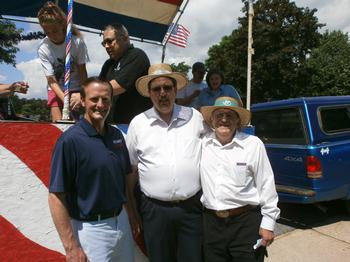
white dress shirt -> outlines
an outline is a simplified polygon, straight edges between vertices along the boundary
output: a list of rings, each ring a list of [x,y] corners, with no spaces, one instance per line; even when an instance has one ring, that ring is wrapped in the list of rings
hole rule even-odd
[[[236,131],[236,135],[230,143],[223,145],[216,139],[214,131],[203,138],[202,151],[202,158],[200,168],[203,194],[201,201],[206,208],[216,210],[223,210],[237,208],[246,205],[260,205],[263,218],[261,223],[261,227],[273,231],[276,219],[278,219],[280,211],[277,206],[278,198],[275,187],[273,172],[267,156],[265,148],[261,140],[255,136]]]
[[[201,189],[200,180],[199,169],[201,149],[201,141],[200,137],[204,131],[205,125],[202,117],[200,113],[192,108],[180,106],[175,104],[172,117],[169,125],[160,118],[158,113],[152,108],[136,116],[131,122],[128,129],[126,141],[129,152],[131,164],[138,168],[141,191],[147,196],[153,198],[164,201],[183,200],[195,195]]]

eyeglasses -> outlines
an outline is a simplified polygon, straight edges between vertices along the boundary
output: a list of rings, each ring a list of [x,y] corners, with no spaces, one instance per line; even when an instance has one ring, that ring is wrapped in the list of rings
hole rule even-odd
[[[106,38],[108,39],[104,39],[101,43],[101,44],[104,48],[107,44],[110,45],[116,40],[116,38],[110,39]]]
[[[162,86],[158,86],[152,87],[150,88],[151,92],[158,93],[162,92],[160,91],[162,90],[167,93],[171,92],[173,90],[174,86],[172,85],[160,85]]]
[[[214,112],[213,116],[215,117],[213,118],[219,119],[223,119],[225,116],[225,119],[235,119],[239,118],[238,114],[232,111],[233,112]]]

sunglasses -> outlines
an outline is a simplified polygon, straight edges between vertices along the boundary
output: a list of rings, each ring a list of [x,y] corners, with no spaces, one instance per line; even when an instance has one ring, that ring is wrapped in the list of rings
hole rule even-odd
[[[217,119],[223,119],[225,117],[227,119],[235,119],[239,118],[238,114],[234,112],[222,112],[218,111],[220,112],[215,112],[213,113],[213,117]]]
[[[117,39],[115,38],[111,39],[104,39],[101,43],[101,44],[104,48],[107,44],[110,45]]]
[[[172,85],[161,85],[163,86],[158,86],[152,87],[150,88],[151,92],[158,93],[162,92],[160,91],[162,90],[167,93],[171,92],[173,90],[174,86]]]

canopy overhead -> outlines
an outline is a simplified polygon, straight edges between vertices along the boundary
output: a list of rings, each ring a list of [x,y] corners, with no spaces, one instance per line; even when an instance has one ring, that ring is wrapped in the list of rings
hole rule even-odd
[[[74,0],[73,22],[75,24],[99,30],[103,30],[106,25],[112,23],[121,23],[125,25],[129,32],[130,36],[142,39],[162,42],[169,26],[173,20],[183,1],[184,0],[93,0]],[[27,17],[36,17],[39,10],[47,0],[19,0],[13,1],[9,1],[3,1],[0,6],[0,15]],[[66,12],[67,10],[67,0],[54,1]]]

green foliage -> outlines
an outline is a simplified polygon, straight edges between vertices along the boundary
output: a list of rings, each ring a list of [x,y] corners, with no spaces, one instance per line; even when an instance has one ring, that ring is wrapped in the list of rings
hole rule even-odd
[[[11,97],[11,101],[14,107],[15,111],[17,115],[23,115],[24,117],[33,118],[39,118],[35,120],[49,121],[50,119],[50,110],[47,105],[47,100],[41,99],[31,99],[21,98],[21,99],[16,95],[15,95]]]
[[[19,44],[20,38],[20,34],[21,34],[23,30],[21,29],[16,29],[16,28],[15,24],[7,20],[4,20],[0,19],[0,63],[13,64],[11,65],[15,66],[15,55],[18,50],[19,50],[15,45]]]
[[[186,64],[184,63],[186,62],[181,62],[177,64],[173,63],[170,65],[174,73],[175,72],[179,72],[185,74],[187,76],[188,73],[191,68],[192,67]]]
[[[305,95],[310,96],[335,95],[349,95],[350,85],[350,44],[348,35],[338,31],[334,31],[332,32],[325,32],[321,41],[320,46],[312,50],[311,55],[307,62],[307,67],[311,76],[311,82],[305,91]]]
[[[294,2],[287,0],[259,0],[254,3],[253,37],[254,41],[253,46],[255,52],[253,56],[252,71],[252,103],[299,96],[310,80],[310,78],[305,67],[306,58],[310,53],[311,49],[318,46],[321,36],[318,31],[323,25],[319,23],[315,15],[316,9],[302,8],[297,7]],[[223,37],[220,43],[211,47],[208,52],[209,57],[206,62],[209,68],[215,67],[223,71],[226,82],[234,85],[240,92],[243,97],[246,91],[247,71],[247,49],[248,19],[246,16],[239,18],[239,27],[230,35]],[[242,10],[247,14],[248,4],[248,0],[242,0],[245,6]]]

